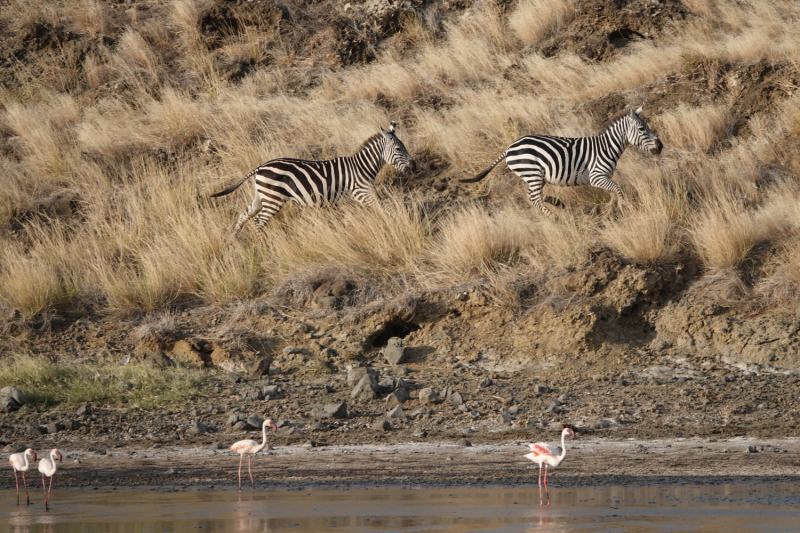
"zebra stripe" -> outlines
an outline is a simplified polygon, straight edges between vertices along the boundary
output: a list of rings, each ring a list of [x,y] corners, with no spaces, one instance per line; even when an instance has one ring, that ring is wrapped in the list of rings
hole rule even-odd
[[[614,193],[619,203],[624,200],[623,190],[611,178],[618,160],[629,143],[653,154],[659,154],[663,147],[661,141],[654,135],[640,115],[642,111],[641,107],[633,112],[629,107],[624,114],[613,120],[601,135],[592,137],[568,138],[539,135],[522,137],[513,143],[489,167],[473,178],[459,180],[463,182],[477,182],[484,178],[502,159],[507,159],[507,166],[527,184],[529,200],[546,215],[553,218],[553,213],[545,205],[542,193],[545,182],[559,186],[591,185]]]
[[[237,235],[248,220],[256,216],[255,225],[259,230],[289,201],[294,201],[304,206],[318,206],[326,202],[336,202],[348,193],[357,201],[364,205],[370,206],[379,204],[373,190],[374,181],[378,173],[387,162],[399,170],[414,169],[415,164],[404,145],[395,135],[396,123],[392,122],[388,131],[383,129],[365,141],[354,155],[321,161],[314,161],[286,158],[272,160],[251,171],[238,182],[220,192],[210,195],[215,198],[231,193],[251,177],[255,176],[255,196],[252,203],[239,217],[234,227],[233,236]]]

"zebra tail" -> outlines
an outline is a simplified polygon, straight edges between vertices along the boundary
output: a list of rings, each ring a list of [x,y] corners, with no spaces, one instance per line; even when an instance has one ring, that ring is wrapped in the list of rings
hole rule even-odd
[[[238,182],[220,192],[210,195],[211,198],[214,198],[226,195],[231,193],[234,191],[259,170],[257,168],[249,173],[245,176]]]
[[[489,166],[480,173],[474,177],[465,179],[460,179],[459,182],[466,183],[470,183],[477,182],[485,178],[493,169],[496,165],[506,157],[507,152],[505,152]]]

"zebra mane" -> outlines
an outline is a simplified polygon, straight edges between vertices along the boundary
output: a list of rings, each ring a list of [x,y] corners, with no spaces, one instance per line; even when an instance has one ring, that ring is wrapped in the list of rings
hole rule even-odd
[[[613,125],[627,116],[627,111],[623,111],[608,119],[603,125],[602,130],[606,131]]]
[[[358,148],[355,153],[359,153],[360,152],[369,146],[375,144],[375,141],[382,137],[384,135],[381,133],[376,133],[363,142]]]

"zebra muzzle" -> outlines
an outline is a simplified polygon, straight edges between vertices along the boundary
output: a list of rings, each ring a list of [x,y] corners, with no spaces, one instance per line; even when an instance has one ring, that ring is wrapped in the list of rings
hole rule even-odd
[[[650,150],[652,154],[656,155],[660,154],[663,148],[663,146],[662,142],[658,139],[656,139],[656,142],[655,147]]]

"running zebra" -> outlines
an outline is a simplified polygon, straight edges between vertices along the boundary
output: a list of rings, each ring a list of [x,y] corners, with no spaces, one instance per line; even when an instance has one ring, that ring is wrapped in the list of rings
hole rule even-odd
[[[383,129],[365,141],[354,155],[321,161],[314,161],[284,158],[271,160],[251,171],[238,182],[222,191],[210,196],[217,197],[231,193],[251,177],[255,175],[255,197],[249,207],[239,216],[233,231],[234,238],[248,220],[254,217],[256,229],[260,229],[290,200],[305,206],[313,205],[318,206],[325,202],[336,202],[346,193],[350,193],[352,197],[363,205],[371,206],[379,204],[373,190],[374,180],[384,164],[389,163],[399,170],[414,169],[415,164],[404,145],[395,135],[396,123],[392,121],[388,131]]]
[[[522,137],[510,145],[502,155],[490,166],[473,178],[459,180],[463,182],[476,182],[482,180],[502,159],[507,158],[507,166],[527,184],[529,201],[552,219],[554,214],[545,205],[542,193],[545,181],[557,186],[575,186],[588,184],[614,193],[620,204],[624,198],[622,190],[611,178],[617,162],[629,143],[653,154],[659,154],[664,146],[640,116],[642,107],[635,111],[628,107],[625,113],[611,120],[603,134],[593,137],[567,138],[538,135]]]

